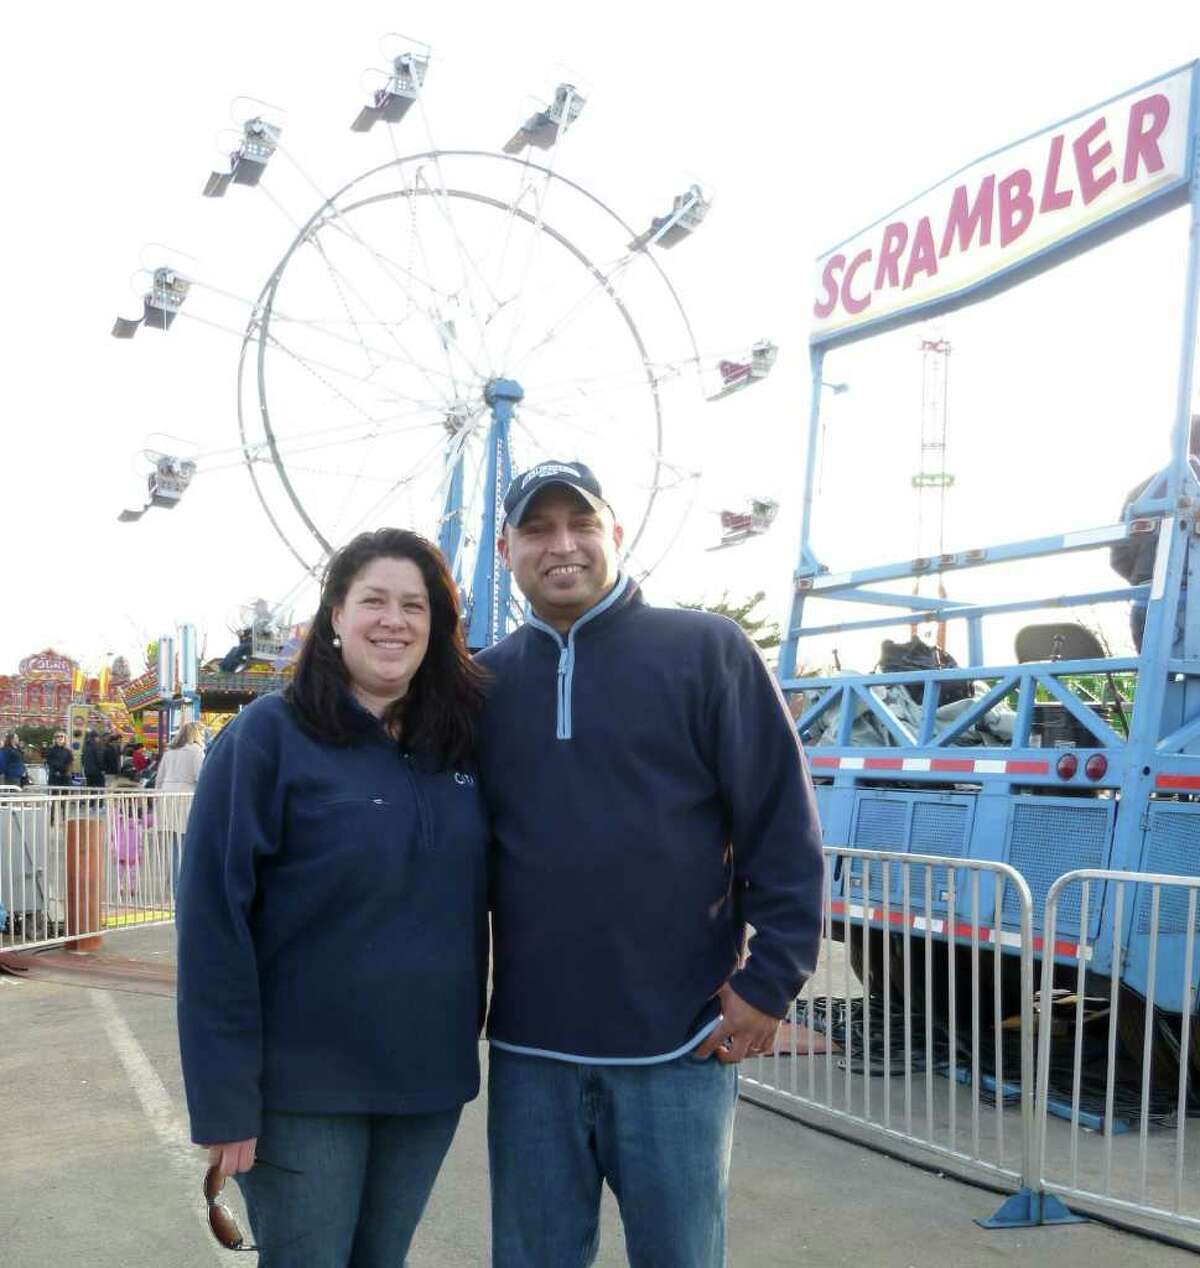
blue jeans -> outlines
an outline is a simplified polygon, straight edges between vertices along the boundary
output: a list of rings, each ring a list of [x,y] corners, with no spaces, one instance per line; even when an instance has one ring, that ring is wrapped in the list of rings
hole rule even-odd
[[[582,1268],[593,1263],[598,1248],[601,1187],[606,1180],[620,1204],[630,1268],[721,1268],[725,1263],[725,1215],[738,1071],[711,1058],[701,1063],[689,1055],[664,1063],[645,1065],[587,1065],[510,1053],[492,1046],[489,1059],[488,1128],[492,1194],[493,1268]]]
[[[425,1115],[322,1115],[266,1112],[256,1152],[265,1163],[237,1177],[248,1211],[254,1244],[262,1247],[258,1268],[401,1268],[462,1111],[458,1109]]]

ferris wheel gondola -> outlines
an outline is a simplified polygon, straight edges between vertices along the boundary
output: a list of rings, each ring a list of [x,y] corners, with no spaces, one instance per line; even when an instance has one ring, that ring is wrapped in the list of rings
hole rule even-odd
[[[755,498],[750,500],[749,508],[745,510],[724,510],[720,512],[721,538],[717,544],[709,548],[710,552],[735,546],[766,533],[774,522],[779,509],[777,500],[763,498]]]
[[[145,455],[154,465],[147,477],[148,499],[140,510],[124,510],[118,515],[119,522],[136,522],[151,508],[172,509],[179,503],[196,474],[196,465],[194,461],[174,455],[147,451]]]
[[[115,338],[132,339],[141,325],[164,331],[169,330],[188,296],[191,286],[191,280],[168,266],[160,266],[154,270],[150,288],[143,296],[143,315],[136,319],[116,317],[111,333]]]

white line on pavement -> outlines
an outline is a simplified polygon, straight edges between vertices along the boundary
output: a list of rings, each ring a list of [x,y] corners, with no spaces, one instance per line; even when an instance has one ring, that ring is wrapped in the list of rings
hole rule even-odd
[[[96,990],[87,992],[100,1012],[105,1030],[149,1122],[175,1169],[186,1181],[188,1189],[194,1196],[199,1194],[203,1156],[191,1142],[182,1124],[173,1111],[169,1094],[145,1052],[138,1042],[109,992]],[[227,1259],[212,1237],[208,1227],[207,1215],[194,1200],[189,1204],[204,1228],[204,1238],[218,1262],[227,1263]]]

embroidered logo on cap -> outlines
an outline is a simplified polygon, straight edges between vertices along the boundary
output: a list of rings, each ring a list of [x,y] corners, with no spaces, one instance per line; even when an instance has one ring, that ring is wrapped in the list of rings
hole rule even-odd
[[[561,464],[547,463],[531,469],[522,477],[522,488],[528,486],[533,480],[555,474],[568,475],[576,479],[582,479],[581,474],[576,468]]]

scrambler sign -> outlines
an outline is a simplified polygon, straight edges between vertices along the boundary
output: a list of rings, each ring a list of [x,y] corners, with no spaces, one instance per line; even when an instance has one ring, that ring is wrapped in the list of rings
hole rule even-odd
[[[1134,211],[1167,210],[1175,201],[1163,197],[1175,191],[1185,196],[1190,174],[1191,114],[1193,110],[1193,66],[1188,66],[976,161],[818,259],[810,343],[827,344],[855,338],[882,323],[893,324],[933,307],[944,310],[981,297],[996,286],[1018,278],[1005,276],[1030,267],[1069,246],[1082,250],[1101,238],[1104,227],[1116,232],[1135,224]]]

